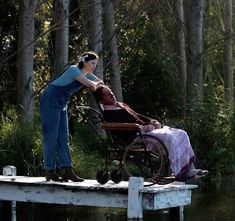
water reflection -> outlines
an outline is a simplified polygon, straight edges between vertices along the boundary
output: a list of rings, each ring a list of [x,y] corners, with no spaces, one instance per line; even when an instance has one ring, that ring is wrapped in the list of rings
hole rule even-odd
[[[200,188],[193,191],[192,198],[192,204],[185,207],[185,221],[235,221],[235,177],[223,179],[221,182],[217,181],[203,180],[199,182]],[[21,203],[17,203],[17,221],[42,221],[46,220],[55,221],[127,221],[126,210],[124,209],[111,209],[105,208],[83,207],[70,206],[41,204]],[[144,212],[144,221],[170,221],[169,213],[168,209],[155,212]]]
[[[212,181],[210,182],[208,181],[201,184],[199,189],[193,191],[192,201],[191,205],[185,208],[185,215],[186,221],[234,221],[235,219],[235,177],[229,177],[220,181],[222,182],[216,181]]]

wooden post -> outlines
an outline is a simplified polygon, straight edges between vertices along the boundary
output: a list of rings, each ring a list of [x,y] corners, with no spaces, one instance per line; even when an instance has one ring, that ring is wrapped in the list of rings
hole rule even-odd
[[[178,207],[174,207],[170,208],[170,220],[173,221],[184,221],[184,207],[182,206]]]
[[[184,221],[184,206],[180,206],[179,211],[180,221]]]
[[[139,191],[143,189],[144,185],[144,179],[141,177],[131,177],[129,178],[128,195],[128,201],[127,216],[128,220],[142,220],[143,218],[143,212],[142,197],[142,193]]]
[[[16,221],[16,201],[12,201],[10,204],[10,202],[6,202],[7,209],[8,208],[10,208],[6,211],[9,211],[10,209],[11,213],[11,221]],[[16,176],[16,167],[14,166],[5,166],[3,169],[3,175],[6,176]],[[10,219],[8,218],[7,218],[8,220]],[[4,209],[4,206],[3,207]]]

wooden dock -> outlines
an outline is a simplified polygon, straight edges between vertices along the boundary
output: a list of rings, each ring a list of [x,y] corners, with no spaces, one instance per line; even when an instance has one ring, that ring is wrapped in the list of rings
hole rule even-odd
[[[106,207],[119,208],[127,208],[127,219],[142,220],[143,218],[143,210],[156,210],[168,208],[181,208],[191,203],[191,193],[194,188],[197,188],[197,185],[187,185],[183,183],[176,182],[170,183],[172,184],[160,185],[156,184],[145,188],[143,178],[137,177],[130,177],[129,182],[123,181],[117,184],[110,181],[104,185],[99,184],[96,180],[86,180],[80,183],[70,182],[47,182],[44,177],[12,176],[0,176],[0,200],[38,203],[61,204],[84,206]],[[182,213],[179,219],[175,220],[183,220]]]

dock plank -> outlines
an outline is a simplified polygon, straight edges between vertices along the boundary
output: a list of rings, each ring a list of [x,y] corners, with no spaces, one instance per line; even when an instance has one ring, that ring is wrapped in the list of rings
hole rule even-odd
[[[115,189],[116,190],[128,190],[129,181],[121,181],[121,182],[117,184],[111,181],[110,181],[103,185],[99,184],[96,180],[87,179],[86,178],[84,182],[62,182],[46,181],[44,177],[40,177],[18,176],[4,176],[0,175],[0,186],[2,182],[3,183],[8,183],[12,185],[22,185],[26,186],[28,185],[33,186],[37,186],[41,185],[46,186],[56,186],[71,187],[80,189],[101,190],[105,190],[107,191]],[[184,183],[180,182],[171,182],[173,183],[163,185],[157,184],[152,185],[148,187],[143,187],[142,191],[140,192],[146,193],[150,193],[165,192],[174,190],[187,189],[192,189],[197,188],[197,185],[185,185]],[[146,184],[150,184],[147,182],[143,183]]]

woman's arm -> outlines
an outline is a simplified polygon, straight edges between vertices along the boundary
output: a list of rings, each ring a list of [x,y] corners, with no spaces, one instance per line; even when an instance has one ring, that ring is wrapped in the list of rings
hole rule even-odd
[[[75,79],[84,85],[88,87],[93,91],[95,90],[97,86],[103,84],[103,83],[104,82],[99,79],[98,78],[94,81],[87,79],[84,75],[80,75],[75,78]]]

